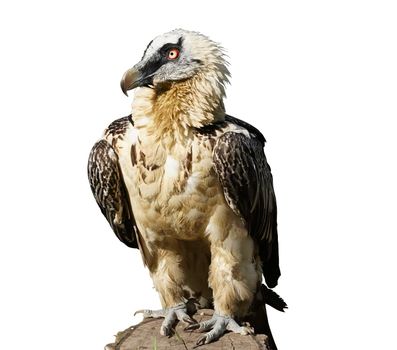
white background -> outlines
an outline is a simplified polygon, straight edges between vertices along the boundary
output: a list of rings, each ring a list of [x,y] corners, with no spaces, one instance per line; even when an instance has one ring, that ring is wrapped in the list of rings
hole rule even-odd
[[[113,340],[113,334],[139,321],[131,315],[136,309],[160,306],[138,252],[122,245],[115,237],[92,197],[86,176],[86,161],[91,147],[111,120],[129,114],[131,99],[122,94],[118,84],[123,72],[139,60],[147,44],[154,36],[178,27],[199,31],[220,42],[229,52],[232,76],[226,103],[228,113],[251,122],[262,130],[267,139],[266,153],[272,166],[279,209],[280,252],[282,275],[277,290],[291,306],[285,314],[270,311],[270,321],[279,349],[396,349],[396,247],[397,149],[395,120],[397,116],[397,11],[394,1],[246,1],[234,4],[230,1],[26,1],[2,2],[0,6],[1,60],[0,68],[1,168],[1,241],[0,250],[1,288],[1,349],[100,349]]]

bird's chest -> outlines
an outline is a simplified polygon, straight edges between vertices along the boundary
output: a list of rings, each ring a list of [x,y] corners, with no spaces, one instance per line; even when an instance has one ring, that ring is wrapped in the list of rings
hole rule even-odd
[[[198,142],[193,141],[188,144],[170,149],[155,146],[147,147],[138,143],[132,151],[130,173],[126,176],[130,193],[131,205],[138,225],[146,240],[160,240],[170,236],[179,239],[195,239],[204,234],[204,232],[212,205],[216,202],[219,191],[218,181],[212,167],[212,150]]]

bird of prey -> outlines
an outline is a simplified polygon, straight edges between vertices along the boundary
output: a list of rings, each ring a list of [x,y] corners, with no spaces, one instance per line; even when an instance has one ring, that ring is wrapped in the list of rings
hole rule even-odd
[[[92,191],[101,210],[118,238],[129,247],[139,249],[161,300],[163,310],[142,310],[145,317],[165,317],[159,333],[169,336],[177,319],[190,325],[186,329],[207,332],[198,340],[198,346],[218,339],[226,330],[249,335],[253,330],[245,321],[249,320],[255,331],[265,331],[273,342],[268,325],[265,307],[266,303],[282,311],[287,306],[279,296],[269,289],[275,287],[280,276],[276,217],[277,211],[271,171],[263,150],[266,139],[256,128],[245,122],[226,114],[223,100],[229,75],[224,51],[221,46],[200,33],[178,29],[154,38],[146,47],[142,59],[123,75],[120,88],[127,95],[128,90],[135,89],[131,115],[114,121],[105,131],[103,137],[93,147],[89,157],[88,174]],[[198,323],[190,316],[189,307],[191,299],[201,307],[214,307],[214,314],[210,322]],[[263,276],[267,286],[262,284]]]

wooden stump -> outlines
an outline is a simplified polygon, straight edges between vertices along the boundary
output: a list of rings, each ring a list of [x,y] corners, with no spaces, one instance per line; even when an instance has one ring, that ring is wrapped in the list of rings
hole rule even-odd
[[[178,323],[175,329],[175,334],[170,337],[161,336],[159,332],[163,319],[157,319],[150,318],[143,320],[140,324],[131,327],[117,334],[115,343],[109,344],[105,346],[105,350],[189,350],[195,348],[198,338],[203,334],[198,332],[184,331],[185,324]],[[197,349],[209,350],[232,349],[236,350],[240,349],[249,350],[272,350],[268,343],[268,339],[266,335],[243,335],[231,333],[225,333],[219,340],[209,344],[201,346]],[[213,310],[204,309],[195,314],[194,318],[199,322],[210,319],[213,313]]]

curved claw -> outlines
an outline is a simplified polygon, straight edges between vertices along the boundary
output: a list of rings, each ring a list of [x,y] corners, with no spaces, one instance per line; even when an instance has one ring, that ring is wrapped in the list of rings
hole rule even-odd
[[[173,327],[176,320],[183,322],[189,325],[197,324],[197,321],[191,318],[187,313],[187,307],[185,303],[182,303],[170,308],[159,310],[149,310],[145,309],[139,310],[134,313],[134,316],[142,312],[144,318],[159,318],[163,317],[164,320],[160,328],[160,334],[166,336],[171,336],[173,333]]]
[[[201,346],[205,344],[206,344],[206,337],[204,336],[202,337],[201,337],[197,340],[196,344],[197,346]]]
[[[185,331],[192,331],[196,330],[200,327],[200,323],[193,323],[195,324],[191,324],[184,328]]]
[[[144,318],[148,317],[150,317],[145,315],[149,315],[151,311],[152,310],[139,309],[141,310],[138,310],[134,312],[134,316],[136,316],[138,314],[142,313]]]
[[[165,313],[164,310],[156,310],[140,309],[142,310],[137,310],[134,314],[135,317],[138,314],[142,313],[144,318],[154,318],[165,317]]]
[[[178,320],[183,322],[189,325],[192,325],[197,324],[197,321],[192,318],[188,315],[183,316],[179,317],[178,316]]]
[[[185,330],[189,331],[193,331],[196,330],[200,332],[204,332],[210,330],[215,325],[216,321],[213,317],[209,320],[198,323],[195,323],[190,325],[185,328]]]

